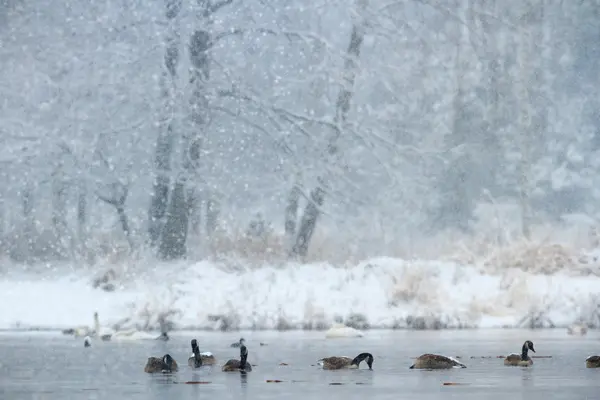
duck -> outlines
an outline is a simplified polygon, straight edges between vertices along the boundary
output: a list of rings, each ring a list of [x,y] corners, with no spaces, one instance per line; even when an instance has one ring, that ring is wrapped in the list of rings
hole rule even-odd
[[[247,372],[252,371],[252,367],[250,363],[247,362],[248,351],[245,345],[242,344],[240,347],[240,360],[232,359],[229,360],[223,365],[222,370],[224,372],[232,372],[243,371]]]
[[[418,357],[413,364],[408,369],[439,369],[462,368],[468,368],[457,360],[451,357],[440,355],[427,353],[422,355]]]
[[[176,362],[169,354],[165,354],[162,358],[154,357],[149,357],[146,365],[143,372],[150,373],[158,373],[160,372],[165,373],[178,372],[178,366]]]
[[[230,347],[237,348],[238,348],[245,345],[245,340],[244,338],[240,338],[238,342],[235,342],[230,345]]]
[[[94,314],[94,327],[92,328],[84,325],[73,328],[65,329],[61,332],[66,335],[72,335],[76,337],[96,336],[100,329],[100,326],[97,311]]]
[[[84,339],[84,347],[91,347],[91,340],[90,336],[86,336]]]
[[[369,353],[361,353],[353,359],[349,357],[343,356],[335,356],[323,358],[318,360],[318,364],[325,370],[353,369],[358,369],[361,362],[365,359],[370,371],[372,369],[373,359],[374,359],[373,355]]]
[[[593,355],[586,358],[586,367],[589,368],[600,368],[600,356],[598,355]]]
[[[533,342],[528,340],[523,343],[521,354],[512,353],[507,356],[504,360],[504,365],[509,366],[530,366],[533,364],[533,360],[528,356],[528,350],[535,352]]]
[[[347,338],[362,337],[365,335],[361,331],[343,324],[335,323],[330,329],[325,332],[325,338]]]
[[[192,339],[191,343],[192,349],[192,355],[188,359],[188,365],[194,368],[198,368],[204,365],[212,365],[216,364],[216,360],[214,356],[211,352],[200,352],[196,339]]]
[[[576,335],[583,336],[587,334],[587,325],[582,323],[576,323],[567,327],[567,333],[570,335]]]

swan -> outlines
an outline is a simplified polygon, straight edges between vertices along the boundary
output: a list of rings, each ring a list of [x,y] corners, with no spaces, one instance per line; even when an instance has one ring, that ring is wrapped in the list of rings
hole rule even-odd
[[[334,324],[330,329],[326,331],[325,336],[327,338],[340,338],[359,337],[364,337],[364,333],[354,328],[352,328],[342,324]]]

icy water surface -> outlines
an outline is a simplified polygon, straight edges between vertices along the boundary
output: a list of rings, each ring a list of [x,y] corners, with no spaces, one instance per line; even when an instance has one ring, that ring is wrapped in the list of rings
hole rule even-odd
[[[290,400],[335,398],[356,399],[370,398],[381,399],[504,399],[508,396],[515,399],[598,399],[599,369],[586,369],[584,360],[590,353],[600,354],[600,335],[594,330],[584,337],[569,337],[564,331],[474,330],[470,331],[367,331],[364,338],[324,339],[324,332],[173,333],[171,341],[95,342],[91,348],[83,348],[83,340],[49,333],[4,333],[0,335],[0,394],[2,399],[194,399],[211,397],[222,399],[282,399]],[[228,346],[242,335],[246,338],[250,362],[255,366],[253,371],[245,375],[221,372],[219,368],[193,371],[186,365],[190,352],[190,338],[197,337],[202,351],[212,351],[221,363],[240,354],[238,350]],[[316,365],[316,360],[322,357],[336,355],[354,356],[361,352],[371,352],[375,358],[372,372],[361,365],[362,370],[322,371]],[[439,371],[410,370],[411,358],[427,351],[459,357],[469,368]],[[534,341],[538,356],[553,356],[536,359],[532,368],[505,367],[496,356],[519,351],[525,339]],[[142,372],[148,356],[161,356],[168,351],[180,365],[180,371],[172,375],[152,375]],[[464,385],[444,386],[445,382],[460,383]],[[276,384],[266,380],[282,380]]]

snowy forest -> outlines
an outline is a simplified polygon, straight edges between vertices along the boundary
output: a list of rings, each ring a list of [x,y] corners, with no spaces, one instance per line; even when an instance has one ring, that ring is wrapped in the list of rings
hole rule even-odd
[[[600,1],[524,0],[317,0],[310,2],[291,0],[96,0],[92,1],[0,0],[0,233],[2,254],[16,262],[76,260],[92,263],[100,257],[126,257],[144,252],[168,260],[230,254],[259,258],[276,257],[334,261],[373,256],[435,257],[459,243],[506,245],[515,240],[564,240],[576,245],[593,245],[600,208],[600,98],[597,94],[600,26]]]

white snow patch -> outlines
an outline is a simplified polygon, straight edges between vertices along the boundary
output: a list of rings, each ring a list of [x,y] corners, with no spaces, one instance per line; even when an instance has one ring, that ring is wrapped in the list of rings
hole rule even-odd
[[[575,320],[597,327],[599,317],[594,311],[600,302],[597,289],[600,285],[600,277],[593,275],[575,276],[567,270],[551,274],[535,274],[511,267],[491,275],[483,268],[447,262],[410,261],[388,258],[376,258],[353,266],[337,267],[327,264],[289,264],[279,267],[248,268],[229,272],[225,266],[209,262],[177,267],[161,266],[119,286],[119,290],[111,292],[91,288],[90,277],[71,275],[52,279],[27,276],[23,277],[7,276],[0,283],[0,329],[62,329],[93,324],[93,313],[97,310],[104,326],[120,323],[117,330],[128,332],[131,340],[154,339],[158,335],[140,331],[159,328],[159,315],[165,315],[179,329],[218,329],[226,326],[230,329],[302,329],[308,327],[330,327],[340,319],[348,324],[359,315],[372,328],[438,327],[443,328],[467,327],[496,328],[525,326],[529,317],[546,326],[570,326]],[[198,289],[209,282],[212,290],[198,294]]]

